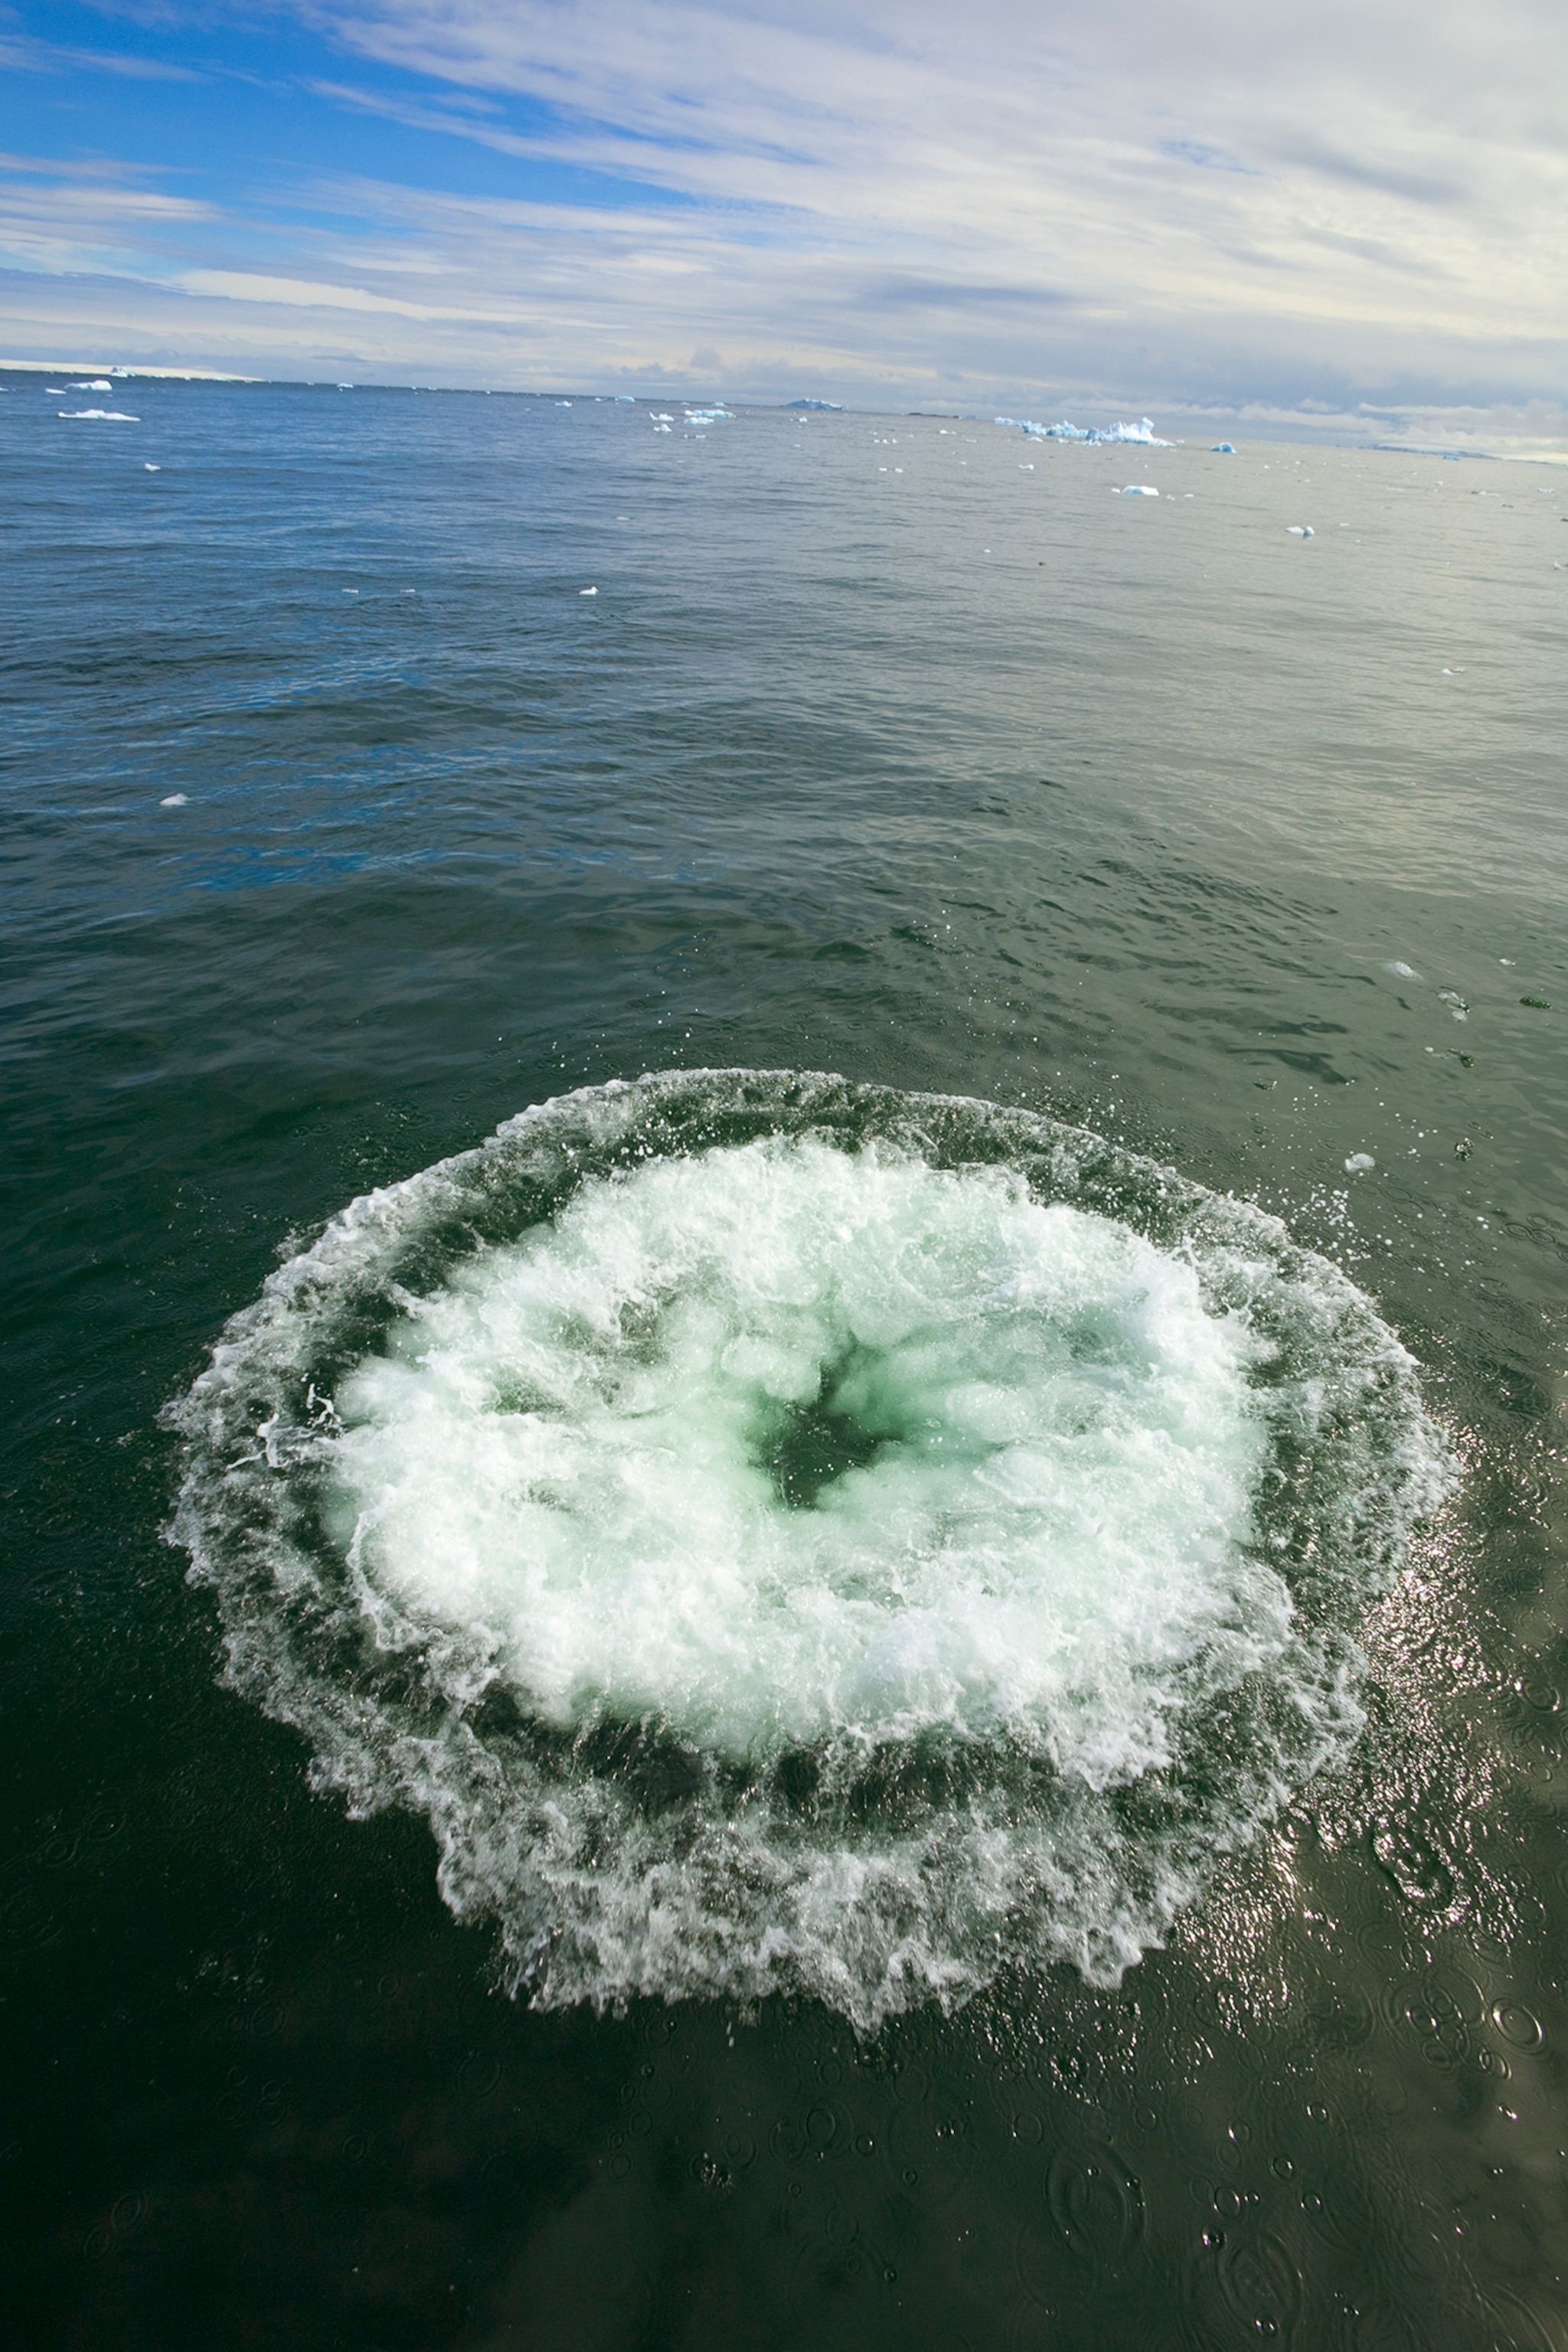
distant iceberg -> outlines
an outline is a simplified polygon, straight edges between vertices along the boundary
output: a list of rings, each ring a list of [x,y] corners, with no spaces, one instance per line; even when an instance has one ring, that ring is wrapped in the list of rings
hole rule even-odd
[[[814,398],[798,398],[785,404],[788,409],[842,413],[843,404],[827,400]]]
[[[1064,419],[1049,425],[1037,421],[997,416],[994,420],[996,425],[1019,429],[1033,437],[1100,445],[1130,443],[1163,448],[1173,445],[1154,435],[1152,419],[1146,416],[1138,423],[1118,422],[1106,428],[1081,428]]]

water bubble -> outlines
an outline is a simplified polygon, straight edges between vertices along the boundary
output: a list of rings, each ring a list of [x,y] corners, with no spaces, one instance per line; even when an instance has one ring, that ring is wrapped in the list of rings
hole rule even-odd
[[[1201,1892],[1213,1854],[1245,1843],[1359,1730],[1357,1626],[1450,1475],[1404,1350],[1353,1286],[1268,1217],[1079,1131],[1019,1111],[792,1073],[687,1073],[583,1092],[521,1115],[482,1148],[352,1204],[226,1328],[202,1378],[171,1412],[185,1454],[176,1533],[223,1612],[229,1681],[308,1737],[315,1782],[362,1812],[401,1802],[431,1821],[442,1893],[458,1916],[497,1919],[511,1979],[544,2004],[806,1990],[864,2026],[922,2000],[959,2001],[1005,1966],[1069,1959],[1093,1982],[1111,1984]]]

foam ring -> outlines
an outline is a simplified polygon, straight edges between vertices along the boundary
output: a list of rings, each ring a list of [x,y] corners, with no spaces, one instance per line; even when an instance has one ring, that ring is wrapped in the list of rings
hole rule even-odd
[[[184,1462],[173,1535],[218,1598],[228,1682],[310,1741],[313,1779],[361,1813],[402,1803],[431,1821],[443,1895],[458,1916],[497,1919],[507,1977],[542,2004],[807,1990],[868,2028],[916,2000],[960,2000],[1009,1962],[1071,1961],[1094,1983],[1114,1983],[1200,1892],[1216,1853],[1243,1845],[1360,1729],[1358,1623],[1453,1477],[1407,1353],[1352,1283],[1263,1213],[1042,1116],[807,1073],[674,1073],[576,1093],[523,1112],[482,1146],[349,1205],[229,1323],[190,1392],[170,1408]]]

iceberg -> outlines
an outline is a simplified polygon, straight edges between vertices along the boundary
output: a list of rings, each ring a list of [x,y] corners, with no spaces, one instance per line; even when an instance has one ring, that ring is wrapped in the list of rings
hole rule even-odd
[[[994,421],[999,426],[1019,429],[1031,437],[1098,445],[1131,443],[1147,446],[1166,447],[1173,445],[1153,434],[1152,420],[1145,417],[1137,423],[1120,422],[1104,428],[1082,428],[1065,419],[1051,425],[1036,421],[998,416]]]

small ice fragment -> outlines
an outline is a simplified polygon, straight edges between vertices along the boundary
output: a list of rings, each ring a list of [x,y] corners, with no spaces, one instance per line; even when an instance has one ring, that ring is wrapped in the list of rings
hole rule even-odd
[[[67,387],[54,387],[45,386],[47,396],[65,396]]]
[[[183,793],[174,793],[163,798],[160,803],[161,807],[181,807],[187,804],[187,796]]]
[[[621,404],[635,404],[635,395],[615,395],[616,402]]]
[[[1211,454],[1236,454],[1234,446],[1227,441],[1223,441],[1218,444],[1211,445]]]
[[[599,593],[595,584],[582,589],[578,592],[581,596],[595,596]]]
[[[1161,495],[1158,489],[1152,485],[1124,485],[1119,495],[1134,495],[1152,498],[1157,498]]]
[[[1289,533],[1305,539],[1316,535],[1313,527],[1299,525],[1286,527]]]
[[[76,392],[108,393],[114,387],[107,378],[70,383],[66,389]]]
[[[1385,962],[1383,969],[1394,976],[1417,982],[1422,976],[1405,961],[1395,960]]]
[[[1453,1019],[1463,1021],[1468,1018],[1468,1003],[1456,992],[1449,989],[1437,992],[1439,1001],[1448,1005]]]
[[[1364,1152],[1356,1152],[1346,1158],[1343,1164],[1347,1173],[1357,1174],[1369,1171],[1375,1168],[1375,1160],[1372,1155]]]
[[[144,461],[143,469],[152,472],[161,471],[161,466],[152,461]]]
[[[344,595],[358,596],[360,593],[357,588],[344,588],[342,592]]]

